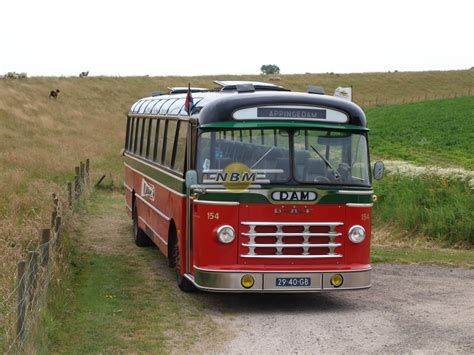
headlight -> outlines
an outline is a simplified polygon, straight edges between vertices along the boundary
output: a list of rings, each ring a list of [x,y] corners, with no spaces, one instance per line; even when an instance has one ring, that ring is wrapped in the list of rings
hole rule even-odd
[[[220,227],[219,227],[217,231],[217,236],[220,242],[224,243],[225,244],[231,243],[235,238],[235,233],[234,229],[230,226],[229,225],[225,225]]]
[[[348,234],[349,239],[354,243],[359,244],[357,243],[362,243],[364,240],[366,235],[365,230],[362,226],[357,225],[352,227],[351,227]]]

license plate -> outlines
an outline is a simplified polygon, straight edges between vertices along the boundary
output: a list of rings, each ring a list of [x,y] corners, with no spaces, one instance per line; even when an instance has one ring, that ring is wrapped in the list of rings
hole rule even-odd
[[[279,287],[304,287],[311,286],[311,278],[307,277],[297,277],[293,278],[276,278],[276,286]]]

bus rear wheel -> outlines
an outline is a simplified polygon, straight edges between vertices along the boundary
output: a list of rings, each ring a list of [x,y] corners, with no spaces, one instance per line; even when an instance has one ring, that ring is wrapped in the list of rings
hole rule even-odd
[[[132,215],[133,227],[133,236],[135,244],[140,247],[144,247],[152,245],[151,241],[144,231],[139,227],[138,222],[138,215],[136,203],[134,200],[133,207]]]
[[[196,290],[195,286],[193,285],[191,281],[186,278],[181,272],[181,259],[180,255],[178,238],[174,238],[173,255],[174,253],[175,268],[176,278],[178,286],[182,291],[187,292],[191,292]]]

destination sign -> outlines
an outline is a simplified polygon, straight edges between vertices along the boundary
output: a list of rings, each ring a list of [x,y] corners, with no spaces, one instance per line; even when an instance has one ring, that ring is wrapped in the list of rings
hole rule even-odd
[[[326,110],[322,109],[288,108],[279,108],[265,107],[261,107],[257,109],[257,117],[274,118],[292,118],[315,119],[326,119]]]
[[[290,105],[273,105],[271,106],[265,106],[249,107],[236,110],[233,114],[234,119],[239,120],[291,120],[314,121],[318,121],[328,123],[348,123],[348,115],[342,111],[334,109],[322,107],[305,105],[292,106]]]

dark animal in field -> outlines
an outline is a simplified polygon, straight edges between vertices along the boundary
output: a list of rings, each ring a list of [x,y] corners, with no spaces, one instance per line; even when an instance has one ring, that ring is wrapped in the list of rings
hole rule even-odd
[[[52,98],[57,99],[60,92],[60,91],[61,90],[58,89],[50,91],[49,97],[50,99]]]
[[[79,75],[79,77],[87,77],[89,75],[89,71],[84,71],[86,72],[81,72]]]

